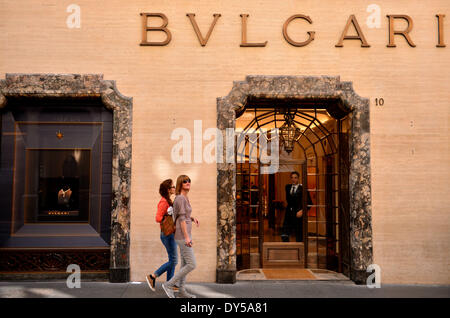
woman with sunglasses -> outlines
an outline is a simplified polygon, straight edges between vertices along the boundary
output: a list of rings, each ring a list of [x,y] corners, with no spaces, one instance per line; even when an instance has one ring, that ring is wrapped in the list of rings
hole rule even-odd
[[[168,261],[162,265],[152,274],[146,275],[146,280],[151,290],[155,292],[155,286],[156,278],[160,276],[165,272],[167,272],[167,282],[174,276],[175,268],[177,264],[177,251],[176,244],[173,233],[166,236],[161,230],[160,237],[163,244],[166,249],[168,256]],[[173,211],[173,203],[170,197],[172,195],[175,193],[175,187],[173,183],[172,179],[167,179],[160,184],[159,192],[161,196],[160,200],[157,207],[156,222],[161,223],[165,215],[171,215]]]
[[[195,298],[196,296],[188,293],[185,288],[186,275],[196,268],[196,262],[193,249],[193,244],[191,232],[192,222],[196,223],[197,227],[199,225],[198,220],[191,216],[192,209],[189,201],[188,194],[190,190],[191,182],[190,178],[185,175],[181,175],[177,178],[176,187],[176,197],[173,204],[174,214],[177,219],[176,223],[175,240],[180,249],[181,267],[179,271],[168,281],[162,284],[162,287],[169,298],[174,298],[174,287],[177,282],[179,285],[179,290],[178,297],[183,298]]]

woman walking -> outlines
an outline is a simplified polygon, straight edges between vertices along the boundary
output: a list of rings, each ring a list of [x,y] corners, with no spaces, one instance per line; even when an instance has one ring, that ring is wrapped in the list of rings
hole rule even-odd
[[[191,216],[192,210],[188,196],[189,190],[190,192],[191,181],[189,177],[185,175],[181,175],[177,178],[176,187],[176,197],[173,206],[176,219],[176,223],[175,240],[180,249],[181,267],[179,271],[168,281],[162,284],[162,287],[169,298],[174,298],[174,287],[176,283],[178,283],[179,291],[178,297],[185,298],[196,298],[196,296],[188,293],[185,288],[186,277],[196,266],[196,262],[193,249],[193,244],[191,232],[192,222],[195,222],[198,227],[198,220]]]
[[[167,251],[168,257],[168,262],[162,265],[152,274],[147,275],[146,279],[149,286],[152,291],[155,291],[155,286],[156,278],[160,276],[165,272],[167,272],[167,282],[174,276],[175,268],[177,264],[177,254],[176,245],[174,237],[174,233],[166,236],[161,230],[160,238]],[[161,223],[165,215],[169,215],[171,217],[173,209],[173,203],[170,197],[172,195],[175,193],[175,187],[171,179],[167,179],[160,184],[159,192],[161,196],[160,200],[157,207],[156,222]]]

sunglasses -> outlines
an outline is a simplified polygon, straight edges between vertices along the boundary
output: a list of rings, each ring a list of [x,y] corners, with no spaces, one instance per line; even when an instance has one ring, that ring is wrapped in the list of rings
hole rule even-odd
[[[184,180],[183,181],[182,183],[184,184],[189,183],[191,183],[191,181],[189,178]]]

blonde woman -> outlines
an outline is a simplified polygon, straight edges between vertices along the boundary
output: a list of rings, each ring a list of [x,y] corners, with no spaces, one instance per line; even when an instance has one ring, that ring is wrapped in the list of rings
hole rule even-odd
[[[174,298],[174,287],[176,283],[178,283],[179,289],[178,297],[183,298],[196,298],[196,296],[191,294],[186,291],[185,286],[186,277],[196,266],[196,262],[194,254],[193,245],[194,245],[191,234],[192,222],[199,226],[198,220],[191,216],[192,210],[189,200],[188,195],[191,185],[191,181],[189,177],[185,175],[181,175],[177,178],[176,187],[176,196],[173,203],[174,215],[177,219],[176,224],[175,240],[179,248],[180,252],[181,266],[180,270],[176,273],[172,279],[162,284],[162,287],[169,298]]]

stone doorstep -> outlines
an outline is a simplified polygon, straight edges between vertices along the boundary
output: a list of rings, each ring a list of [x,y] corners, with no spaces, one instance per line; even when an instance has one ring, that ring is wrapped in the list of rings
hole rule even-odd
[[[333,280],[346,281],[350,281],[350,279],[346,276],[341,273],[339,273],[327,270],[319,269],[311,269],[312,274],[318,279],[316,280]]]
[[[282,278],[278,279],[270,279],[266,277],[262,269],[248,269],[237,272],[236,277],[236,281],[243,281],[264,280],[268,281],[273,280],[299,280],[306,281],[310,280],[331,281],[350,281],[350,279],[346,276],[341,273],[337,273],[332,271],[321,269],[305,269],[308,271],[316,278],[314,279],[286,279]]]
[[[236,279],[237,281],[244,280],[267,280],[262,270],[260,269],[245,269],[247,270],[242,270],[236,273]]]

